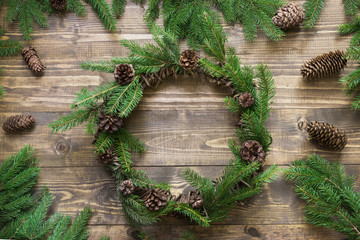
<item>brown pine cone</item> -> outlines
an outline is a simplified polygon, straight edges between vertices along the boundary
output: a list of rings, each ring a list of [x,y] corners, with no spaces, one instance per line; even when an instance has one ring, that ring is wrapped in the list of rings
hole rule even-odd
[[[112,162],[116,159],[117,159],[117,157],[115,153],[114,153],[112,149],[106,149],[104,154],[102,151],[98,156],[98,160],[103,163],[106,164]]]
[[[154,210],[156,211],[161,209],[166,205],[168,200],[170,199],[171,195],[170,191],[156,188],[157,189],[148,189],[142,197],[141,195],[141,199],[143,199],[145,203],[145,206],[150,210]]]
[[[255,100],[251,93],[245,92],[239,95],[235,96],[238,100],[239,105],[243,108],[245,109],[251,107],[255,102]]]
[[[177,197],[176,201],[179,203],[184,203],[189,205],[193,208],[196,209],[201,209],[203,206],[203,200],[199,191],[192,190],[185,194],[181,194]]]
[[[199,59],[199,57],[196,51],[192,50],[186,50],[181,53],[179,61],[180,67],[181,65],[183,69],[187,71],[196,69],[198,65]]]
[[[21,53],[23,57],[23,58],[27,63],[30,69],[36,73],[37,74],[42,73],[45,69],[46,68],[42,63],[40,59],[37,54],[36,50],[32,47],[25,47],[22,51]]]
[[[123,63],[116,66],[114,72],[114,77],[117,82],[121,85],[127,85],[127,84],[131,83],[135,75],[135,71],[132,65],[124,63]]]
[[[107,132],[112,133],[118,130],[121,126],[123,122],[122,118],[118,117],[120,116],[114,116],[108,115],[104,112],[106,111],[101,111],[99,117],[99,125],[98,123],[99,131],[102,132]]]
[[[289,3],[278,9],[275,15],[272,19],[273,23],[281,28],[282,30],[294,27],[298,25],[304,21],[305,15],[304,9],[299,5],[298,5],[291,3]]]
[[[261,164],[264,163],[266,157],[263,148],[259,142],[255,140],[250,140],[245,142],[244,142],[241,147],[240,152],[241,156],[244,161],[254,162],[255,161],[261,163]]]
[[[119,188],[118,187],[119,191],[123,194],[121,195],[127,196],[135,192],[135,186],[132,181],[131,179],[127,179],[129,180],[125,180],[121,182]]]
[[[66,8],[67,2],[66,0],[50,0],[50,3],[52,7],[53,8],[57,10],[64,10]]]
[[[347,143],[347,138],[344,131],[341,130],[336,128],[332,125],[328,123],[322,122],[313,121],[309,123],[308,124],[306,128],[306,129],[310,137],[320,144],[334,150],[342,150],[345,146]]]
[[[346,66],[347,60],[343,58],[345,52],[338,50],[334,52],[330,51],[329,53],[325,53],[314,58],[304,64],[301,68],[301,73],[303,77],[308,79],[313,78],[320,78],[335,74],[337,73]]]
[[[2,127],[5,132],[11,133],[23,131],[23,130],[32,128],[35,122],[35,118],[30,115],[15,115],[17,116],[12,116],[7,119],[4,123]]]

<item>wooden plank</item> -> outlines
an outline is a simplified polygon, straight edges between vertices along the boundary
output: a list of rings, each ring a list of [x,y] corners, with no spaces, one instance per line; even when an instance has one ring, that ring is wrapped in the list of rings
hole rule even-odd
[[[346,237],[333,231],[314,227],[309,225],[302,224],[286,225],[219,225],[204,229],[196,226],[182,226],[180,227],[168,224],[163,225],[154,227],[155,226],[145,227],[141,230],[158,240],[166,240],[170,239],[174,240],[178,240],[183,233],[187,232],[191,232],[195,235],[196,239],[225,240],[260,240],[286,239],[297,240],[318,240],[326,237],[327,240],[338,240]],[[90,226],[90,236],[89,240],[97,240],[106,233],[109,236],[114,240],[134,240],[134,234],[135,236],[141,231],[137,229],[135,230],[123,225],[108,225],[106,226]]]
[[[114,183],[110,175],[101,167],[70,167],[66,168],[42,168],[40,175],[40,185],[46,185],[55,196],[53,211],[59,211],[66,214],[74,215],[84,207],[89,206],[94,209],[94,214],[90,222],[91,225],[101,225],[126,224],[120,202],[117,197],[117,194]],[[291,184],[280,178],[265,187],[262,193],[244,201],[232,210],[224,221],[213,223],[214,225],[223,224],[235,225],[258,224],[264,225],[285,224],[304,224],[304,202],[297,197],[294,192]],[[137,169],[144,170],[150,178],[158,182],[169,182],[172,186],[172,193],[176,195],[189,191],[191,187],[180,174],[185,170],[185,167],[141,167]],[[204,166],[190,168],[204,176],[214,179],[221,174],[223,167]],[[172,218],[166,218],[165,222],[177,225],[188,225],[189,221],[185,218],[178,219]],[[345,168],[349,174],[358,174],[360,171],[360,165],[350,165]],[[360,190],[360,178],[357,178],[356,190]]]

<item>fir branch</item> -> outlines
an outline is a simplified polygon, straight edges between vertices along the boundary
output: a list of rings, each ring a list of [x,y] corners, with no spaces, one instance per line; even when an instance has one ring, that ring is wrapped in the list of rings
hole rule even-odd
[[[356,15],[358,13],[360,2],[357,0],[343,0],[345,11],[346,15],[350,16],[352,15]]]
[[[89,62],[84,62],[80,64],[81,68],[84,70],[96,71],[100,72],[104,72],[113,73],[115,68],[115,65],[112,63],[108,61],[101,61],[98,63],[96,63],[92,61],[87,61]]]
[[[120,128],[122,129],[119,129],[118,134],[119,139],[125,143],[133,150],[138,153],[142,153],[145,152],[146,148],[144,144],[138,139],[132,135],[129,131],[124,128]]]
[[[208,178],[203,177],[199,175],[199,174],[188,168],[182,173],[182,174],[188,183],[189,182],[195,189],[199,190],[204,200],[205,204],[206,204],[213,200],[215,193],[214,183]]]
[[[72,129],[73,128],[81,124],[87,120],[91,115],[92,113],[91,109],[78,109],[69,114],[58,119],[49,124],[49,126],[52,130],[53,133],[61,132]]]
[[[89,4],[98,15],[98,16],[104,27],[110,31],[115,31],[116,29],[116,20],[111,10],[111,8],[105,0],[84,0],[85,2]]]
[[[54,240],[62,239],[73,240],[84,240],[88,238],[86,225],[91,215],[91,210],[87,207],[75,220],[71,226],[71,217],[66,217],[58,213],[54,214],[48,218],[48,212],[54,198],[47,188],[43,188],[38,195],[33,195],[34,189],[38,179],[39,169],[37,166],[37,160],[33,155],[33,149],[29,146],[25,146],[18,154],[9,156],[0,166],[0,238],[5,239],[22,239],[26,240],[37,239],[41,240],[45,239]]]
[[[239,113],[243,110],[240,105],[239,105],[237,100],[233,97],[226,97],[224,100],[224,102],[226,106],[229,111],[235,113]]]
[[[304,24],[305,28],[310,29],[312,29],[318,20],[320,16],[321,12],[322,9],[324,8],[325,0],[307,0],[303,6],[304,6],[305,12],[305,19]]]
[[[67,0],[67,2],[66,9],[70,11],[74,11],[78,16],[83,17],[86,15],[86,9],[85,7],[80,0]]]
[[[120,17],[124,12],[126,3],[126,0],[112,0],[112,10],[113,14],[115,17],[116,18]]]
[[[119,161],[124,172],[130,172],[132,169],[133,161],[132,163],[132,158],[130,152],[130,147],[123,140],[119,138],[115,143],[114,145],[115,147],[115,152],[119,159]]]
[[[4,96],[6,92],[5,91],[1,85],[0,87],[0,97]]]
[[[184,215],[189,217],[192,221],[194,221],[200,225],[201,226],[206,227],[210,227],[210,223],[211,221],[202,216],[199,211],[196,210],[191,208],[186,204],[181,203],[180,205],[179,203],[175,209],[175,211],[176,211]]]
[[[0,57],[9,56],[15,55],[20,53],[23,47],[22,43],[16,40],[3,40],[1,41],[0,42]]]
[[[331,163],[317,155],[314,154],[309,156],[306,160],[296,160],[285,172],[286,179],[294,182],[296,191],[299,196],[307,201],[305,211],[307,221],[318,226],[329,228],[334,228],[335,230],[354,238],[360,237],[360,223],[358,216],[360,205],[360,193],[353,191],[354,177],[347,176],[342,165],[336,161]]]
[[[97,154],[101,153],[105,153],[105,151],[111,147],[115,142],[115,140],[113,136],[107,132],[101,132],[97,138],[94,145],[96,146],[95,153]]]

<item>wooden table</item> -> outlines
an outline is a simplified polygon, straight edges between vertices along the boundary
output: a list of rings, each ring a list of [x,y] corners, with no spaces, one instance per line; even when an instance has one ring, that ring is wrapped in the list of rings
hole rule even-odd
[[[93,154],[92,138],[85,135],[82,127],[64,133],[52,134],[47,124],[69,112],[69,107],[76,93],[83,87],[93,88],[112,79],[112,74],[83,71],[79,66],[80,62],[88,60],[107,60],[115,56],[126,56],[128,51],[117,43],[122,39],[134,40],[140,43],[152,42],[151,37],[142,19],[145,8],[129,1],[124,15],[118,22],[118,31],[112,34],[106,32],[90,8],[87,17],[79,18],[73,13],[49,16],[49,29],[34,28],[34,40],[24,44],[35,46],[47,69],[42,77],[34,76],[20,56],[4,58],[0,60],[3,70],[0,76],[0,84],[6,88],[8,94],[0,100],[0,124],[9,116],[16,114],[32,114],[36,119],[36,126],[32,131],[19,135],[8,135],[0,130],[0,160],[28,144],[32,144],[40,161],[41,172],[40,185],[46,184],[55,197],[52,210],[75,216],[87,204],[95,210],[90,222],[91,240],[107,233],[113,239],[132,239],[130,229],[124,218],[113,181]],[[313,81],[303,80],[300,74],[300,66],[312,57],[336,49],[345,50],[349,43],[350,36],[337,36],[337,25],[351,20],[345,16],[342,1],[328,0],[319,22],[311,32],[301,28],[286,32],[286,38],[275,44],[261,33],[255,42],[245,42],[241,26],[224,26],[230,37],[229,45],[234,46],[243,63],[253,65],[264,63],[270,67],[274,75],[277,91],[271,115],[267,123],[274,139],[271,152],[266,163],[286,166],[294,160],[305,156],[310,153],[318,153],[330,160],[341,160],[350,174],[355,174],[359,180],[360,167],[358,160],[360,152],[359,124],[360,114],[349,109],[351,98],[345,96],[338,79],[356,68],[356,63],[350,62],[345,70],[339,76]],[[188,166],[211,178],[216,178],[232,156],[227,146],[228,139],[233,138],[238,117],[224,109],[223,99],[228,92],[213,85],[203,77],[197,78],[167,79],[158,88],[145,91],[143,100],[126,122],[126,127],[147,145],[148,151],[142,155],[136,155],[134,161],[137,167],[146,171],[150,178],[171,183],[176,194],[189,187],[180,174]],[[184,230],[193,231],[199,239],[340,239],[345,237],[333,231],[311,226],[305,222],[303,212],[304,203],[294,193],[291,185],[281,178],[265,187],[264,191],[233,210],[225,221],[213,224],[212,228],[204,229],[183,219],[168,218],[160,224],[141,228],[159,239],[177,239]],[[349,138],[348,145],[341,153],[327,151],[309,142],[303,124],[312,120],[326,121],[346,130]],[[8,31],[6,37],[22,39],[17,24],[5,27]]]

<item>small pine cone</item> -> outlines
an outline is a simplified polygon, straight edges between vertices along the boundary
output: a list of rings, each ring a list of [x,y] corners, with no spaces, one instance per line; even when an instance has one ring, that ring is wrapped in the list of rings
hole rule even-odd
[[[313,121],[309,123],[308,124],[306,128],[306,129],[310,137],[320,144],[334,150],[342,150],[345,146],[347,142],[347,138],[344,131],[340,130],[336,128],[332,125],[328,123],[322,122]]]
[[[145,194],[141,197],[144,201],[145,202],[145,206],[150,210],[154,210],[156,211],[161,209],[166,205],[168,200],[170,199],[171,195],[170,191],[156,188],[157,189],[148,189]]]
[[[203,206],[203,200],[201,196],[199,191],[196,191],[192,190],[185,194],[181,194],[177,197],[176,201],[179,203],[184,203],[190,205],[192,208],[197,209],[201,209]]]
[[[258,141],[254,140],[251,140],[244,142],[241,147],[240,152],[240,153],[243,160],[251,162],[255,161],[260,163],[264,163],[265,159],[265,153],[262,146],[261,145]]]
[[[66,0],[50,0],[50,3],[52,7],[53,8],[57,10],[64,10],[66,8],[67,2]]]
[[[98,160],[103,163],[106,164],[114,161],[117,157],[115,153],[114,153],[112,149],[107,149],[106,148],[105,153],[100,153],[98,156]]]
[[[119,187],[118,190],[123,194],[121,195],[127,196],[135,192],[135,186],[132,181],[131,179],[127,179],[129,180],[125,180],[121,182]]]
[[[278,9],[273,18],[272,19],[273,23],[279,27],[284,30],[290,28],[294,27],[298,25],[304,21],[305,15],[304,9],[299,5],[293,4],[294,3],[289,3]]]
[[[7,119],[4,123],[2,127],[5,132],[11,133],[23,131],[23,130],[32,128],[35,122],[35,118],[30,115],[15,115],[17,116],[12,116]]]
[[[181,65],[183,69],[187,71],[196,69],[198,65],[199,57],[195,50],[186,50],[181,53],[179,61],[180,67]]]
[[[104,112],[106,111],[102,111],[99,116],[99,125],[98,125],[100,133],[101,132],[107,132],[112,133],[118,130],[121,126],[123,122],[122,118],[118,117],[120,116],[114,116],[108,115]]]
[[[40,59],[37,54],[36,50],[34,48],[30,47],[25,47],[22,51],[21,53],[23,57],[23,58],[27,63],[30,69],[36,73],[37,74],[42,73],[45,69],[46,68],[42,63]]]
[[[248,108],[252,106],[255,102],[255,100],[251,93],[245,92],[239,95],[235,96],[238,100],[239,105],[243,108]]]
[[[303,77],[308,79],[313,78],[320,78],[335,74],[337,73],[346,66],[347,61],[348,60],[343,58],[345,52],[338,50],[334,52],[330,51],[329,53],[325,53],[314,58],[304,64],[301,68],[301,73]]]
[[[135,71],[132,65],[124,63],[123,63],[116,66],[114,72],[114,77],[117,82],[121,85],[126,85],[132,82],[133,79],[135,74]]]

